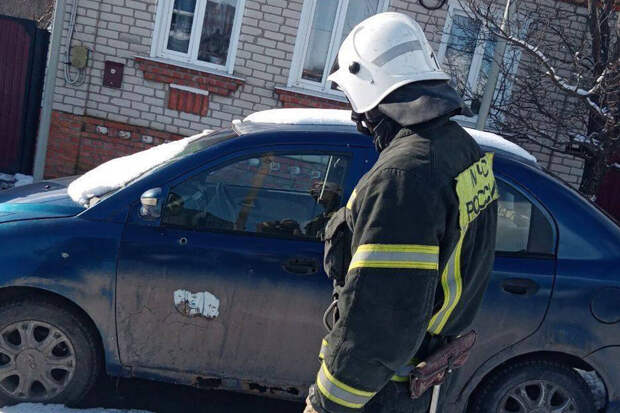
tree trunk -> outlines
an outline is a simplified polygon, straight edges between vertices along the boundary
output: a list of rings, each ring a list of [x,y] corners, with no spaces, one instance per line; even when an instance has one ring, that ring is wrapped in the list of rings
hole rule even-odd
[[[597,194],[598,194],[599,188],[608,170],[605,153],[602,151],[585,160],[583,175],[579,191],[585,196],[594,201]]]

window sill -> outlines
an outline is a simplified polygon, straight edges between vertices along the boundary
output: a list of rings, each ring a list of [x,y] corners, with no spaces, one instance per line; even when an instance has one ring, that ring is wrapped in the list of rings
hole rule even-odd
[[[139,56],[135,56],[134,59],[139,69],[143,71],[145,79],[156,82],[180,85],[206,90],[214,94],[228,96],[236,91],[241,85],[245,83],[244,79],[232,76],[226,73],[168,59],[147,57]]]
[[[219,70],[195,64],[185,62],[169,58],[158,57],[154,57],[134,56],[134,59],[140,59],[157,63],[180,67],[181,68],[218,76],[226,77],[232,79],[240,81],[245,82],[245,79],[238,77],[234,76],[223,70]]]
[[[306,89],[294,88],[286,88],[280,87],[274,89],[279,96],[279,99],[285,108],[303,107],[314,108],[337,109],[350,109],[350,106],[346,98],[339,97]]]

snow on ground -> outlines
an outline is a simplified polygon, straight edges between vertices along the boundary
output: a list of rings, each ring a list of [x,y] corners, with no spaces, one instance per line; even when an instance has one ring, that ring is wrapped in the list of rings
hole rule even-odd
[[[61,405],[47,405],[39,404],[25,403],[14,406],[2,408],[0,406],[0,413],[148,413],[150,412],[139,410],[122,410],[98,408],[90,409],[71,409]]]
[[[68,194],[74,201],[82,205],[87,206],[90,199],[124,187],[128,183],[154,168],[165,163],[182,152],[188,144],[210,132],[205,130],[203,133],[190,137],[156,146],[144,151],[111,160],[86,173],[71,183],[68,188]]]
[[[19,174],[12,175],[0,173],[0,190],[5,189],[27,185],[33,183],[33,177],[31,176],[18,173]]]

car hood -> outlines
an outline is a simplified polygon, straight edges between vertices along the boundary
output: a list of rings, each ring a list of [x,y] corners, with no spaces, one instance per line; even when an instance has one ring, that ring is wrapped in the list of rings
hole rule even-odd
[[[67,193],[67,187],[74,177],[43,181],[15,188],[0,192],[0,223],[4,222],[30,219],[64,217],[73,216],[85,210],[83,207],[71,200]]]

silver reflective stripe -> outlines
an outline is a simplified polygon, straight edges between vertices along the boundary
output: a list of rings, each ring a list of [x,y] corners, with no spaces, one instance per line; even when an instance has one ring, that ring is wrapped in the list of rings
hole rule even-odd
[[[436,264],[438,261],[438,255],[434,254],[411,252],[378,251],[363,250],[358,250],[352,259],[350,266],[353,268],[360,266],[364,266],[362,262],[378,262],[391,263],[393,264],[392,268],[399,268],[399,264],[404,264],[405,267],[410,267],[412,263],[421,263]]]
[[[382,66],[396,58],[401,55],[410,52],[417,51],[422,49],[420,41],[416,40],[414,41],[409,41],[398,45],[391,48],[377,57],[373,60],[373,64],[378,66]]]
[[[361,408],[373,397],[375,393],[359,391],[349,387],[337,381],[337,380],[330,376],[324,364],[323,364],[317,376],[317,385],[322,394],[331,401],[340,405],[353,408]],[[351,391],[347,390],[348,387]]]

